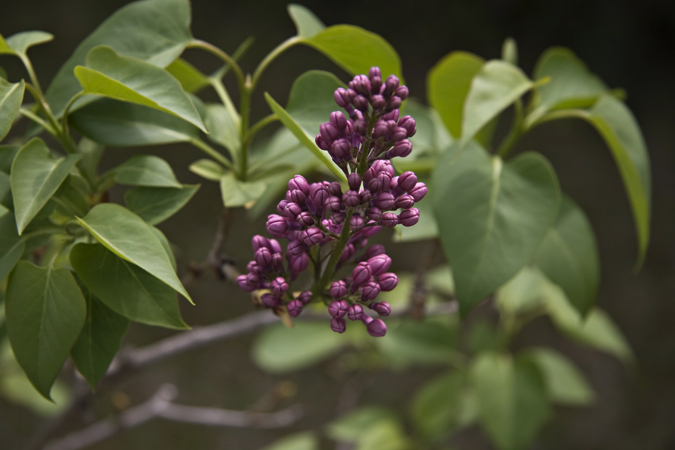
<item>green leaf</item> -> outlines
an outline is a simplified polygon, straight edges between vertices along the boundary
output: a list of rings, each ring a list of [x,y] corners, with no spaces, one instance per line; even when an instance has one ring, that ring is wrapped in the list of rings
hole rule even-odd
[[[518,61],[518,51],[516,43],[513,38],[507,38],[504,42],[502,48],[502,57],[501,59],[517,67]]]
[[[121,54],[144,60],[164,68],[177,58],[192,39],[190,28],[191,16],[190,5],[187,0],[149,0],[131,3],[114,13],[80,44],[72,55],[62,66],[46,92],[47,101],[56,115],[60,117],[69,100],[82,89],[73,74],[75,66],[84,64],[86,57],[90,50],[99,45],[108,45]]]
[[[340,349],[349,344],[349,340],[332,331],[325,323],[305,322],[297,322],[292,330],[282,325],[270,326],[258,335],[253,345],[252,356],[256,364],[264,370],[274,373],[287,373],[309,367],[333,355]]]
[[[583,211],[569,198],[564,195],[556,223],[550,228],[536,253],[534,262],[548,278],[563,289],[569,301],[582,315],[586,315],[595,302],[599,279],[600,269],[595,238],[591,227]]]
[[[465,384],[465,377],[463,373],[454,371],[435,378],[423,386],[416,394],[410,412],[413,424],[420,434],[432,440],[436,440],[450,433],[458,418],[461,406],[461,398]]]
[[[380,36],[376,34],[355,26],[347,25],[337,25],[325,29],[310,37],[300,37],[300,42],[316,49],[352,75],[361,74],[367,74],[371,67],[376,66],[380,68],[384,79],[392,74],[402,80],[401,66],[399,56],[390,44]]]
[[[24,240],[18,235],[13,214],[0,207],[0,282],[2,282],[9,274],[20,259],[24,252],[25,248]]]
[[[160,223],[167,219],[183,208],[199,189],[199,185],[186,185],[180,188],[138,187],[130,190],[126,193],[125,198],[126,205],[128,209],[136,214],[146,222],[151,225],[155,225]]]
[[[500,113],[513,103],[534,86],[531,80],[517,67],[504,61],[494,60],[486,62],[472,80],[470,89],[465,101],[462,118],[461,145],[465,145],[486,125]]]
[[[334,440],[344,442],[354,442],[359,440],[371,430],[377,423],[397,423],[398,419],[392,410],[383,407],[371,406],[365,406],[340,417],[327,425],[326,433],[328,437]]]
[[[203,159],[196,161],[189,166],[189,170],[198,175],[206,179],[213,181],[219,181],[226,174],[226,169],[215,161],[207,159]]]
[[[172,76],[178,80],[185,91],[191,93],[195,93],[199,91],[210,84],[208,78],[191,64],[182,58],[178,58],[165,68]]]
[[[512,278],[497,291],[496,300],[496,304],[502,314],[511,315],[512,316],[528,312],[541,304],[541,293],[546,282],[545,278],[538,268],[529,266],[525,266]]]
[[[479,418],[495,445],[501,450],[515,450],[527,448],[548,417],[550,412],[545,384],[536,366],[530,362],[518,360],[514,362],[509,355],[482,354],[475,362],[470,373],[475,387],[479,405]]]
[[[199,113],[190,97],[182,88],[179,82],[163,69],[145,61],[117,54],[111,47],[101,46],[91,50],[86,59],[86,66],[76,66],[74,72],[85,93],[102,96],[150,107],[173,115],[187,121],[206,133],[208,133]]]
[[[28,49],[33,46],[52,41],[54,37],[52,34],[40,31],[28,31],[26,32],[20,32],[9,37],[5,40],[6,46],[12,50],[12,53],[21,56],[25,56]],[[3,50],[3,46],[0,42],[0,53],[10,53]]]
[[[102,244],[116,255],[146,271],[182,295],[191,302],[193,302],[178,278],[170,260],[161,242],[155,235],[151,227],[145,223],[142,219],[127,209],[119,205],[109,203],[96,205],[84,218],[77,218],[80,223]],[[105,301],[103,295],[98,291],[90,287],[96,296]]]
[[[547,348],[530,348],[521,353],[519,357],[533,362],[539,369],[543,376],[548,394],[552,402],[566,405],[577,406],[586,406],[592,403],[595,395],[582,373],[563,355],[557,352]]]
[[[463,110],[465,101],[470,89],[472,80],[480,70],[484,63],[484,59],[472,54],[458,51],[450,53],[438,62],[429,72],[427,80],[429,104],[436,110],[453,137],[457,138],[461,137]]]
[[[315,434],[311,432],[300,432],[302,433],[297,433],[287,436],[276,441],[272,444],[263,448],[262,450],[319,450],[319,441]]]
[[[84,325],[78,338],[71,350],[71,355],[78,370],[87,381],[93,391],[99,381],[106,373],[109,366],[120,347],[121,341],[128,327],[128,320],[116,313],[99,300],[91,292],[86,292],[87,313]]]
[[[124,147],[129,146],[155,145],[179,142],[187,142],[199,136],[199,129],[191,124],[173,115],[145,106],[108,99],[103,99],[84,107],[73,114],[69,114],[69,121],[72,126],[89,139],[108,146]]]
[[[11,47],[9,46],[3,36],[0,33],[0,54],[15,54]]]
[[[23,98],[25,86],[23,80],[15,84],[11,84],[0,77],[0,142],[8,134],[14,121],[14,120],[19,112]]]
[[[259,198],[265,193],[266,188],[266,184],[262,182],[244,182],[237,179],[230,172],[221,177],[220,182],[221,193],[224,204],[228,207],[246,206],[248,209]]]
[[[7,333],[17,360],[34,386],[45,397],[50,399],[50,389],[77,338],[84,323],[86,314],[86,305],[85,300],[72,274],[67,269],[55,269],[51,267],[38,267],[26,261],[21,261],[10,275],[7,288],[6,307]]]
[[[40,138],[34,138],[21,148],[14,159],[11,170],[10,178],[17,229],[20,234],[46,204],[66,178],[69,172],[81,157],[79,154],[71,155],[56,159],[52,158],[50,151]]]
[[[0,65],[0,78],[7,80],[7,74],[6,70],[2,67]]]
[[[405,320],[397,324],[390,324],[387,334],[387,339],[377,340],[376,345],[384,355],[386,363],[398,368],[419,365],[430,365],[447,364],[455,355],[457,343],[457,328],[449,323],[428,319],[424,321],[415,321]]]
[[[438,237],[438,227],[435,220],[432,207],[432,201],[430,197],[426,197],[419,202],[415,202],[415,207],[419,209],[420,213],[419,222],[412,227],[396,227],[396,232],[393,236],[393,242],[412,242],[430,239]]]
[[[211,132],[208,136],[210,140],[227,148],[234,156],[240,152],[241,144],[240,138],[241,126],[239,115],[234,116],[227,108],[219,104],[209,104],[206,108],[206,123],[207,127]]]
[[[185,329],[189,328],[181,318],[176,295],[174,291],[149,273],[117,256],[101,245],[95,244],[76,244],[70,252],[70,261],[75,271],[93,294],[107,306],[117,313],[131,320],[147,324],[177,329]]]
[[[166,187],[181,188],[182,186],[176,178],[169,164],[163,159],[159,157],[150,155],[135,155],[119,166],[113,169],[115,181],[121,184],[137,186],[162,187]]]
[[[457,151],[446,152],[440,159],[431,183],[433,206],[444,251],[452,267],[461,314],[465,315],[479,302],[508,280],[532,258],[538,246],[557,216],[560,194],[555,172],[541,154],[525,153],[505,163],[498,157],[492,157],[476,144],[471,144],[457,157]]]
[[[297,30],[297,36],[301,38],[310,38],[314,36],[325,29],[325,25],[310,10],[303,6],[298,4],[289,4],[287,7],[288,13],[294,23]]]
[[[413,163],[422,156],[438,155],[445,151],[451,144],[453,139],[446,129],[440,116],[437,111],[409,97],[405,106],[405,113],[410,115],[415,119],[417,132],[414,136],[413,143],[413,152],[405,158],[395,158],[392,162],[397,169],[409,161]],[[406,169],[399,169],[402,171],[408,170]]]
[[[571,50],[561,47],[553,47],[546,50],[539,59],[535,67],[533,75],[535,80],[540,80],[550,76],[550,82],[535,87],[533,101],[535,108],[527,117],[526,124],[530,124],[537,120],[547,112],[553,109],[576,107],[590,107],[602,93],[607,92],[607,88],[597,76],[590,72],[586,66]]]
[[[20,149],[18,146],[0,145],[0,170],[8,175],[11,171],[11,166],[16,155]]]
[[[172,264],[175,271],[177,269],[177,265],[173,251],[170,243],[162,231],[157,228],[158,227],[150,226],[151,229],[155,235],[160,241],[162,245]]]

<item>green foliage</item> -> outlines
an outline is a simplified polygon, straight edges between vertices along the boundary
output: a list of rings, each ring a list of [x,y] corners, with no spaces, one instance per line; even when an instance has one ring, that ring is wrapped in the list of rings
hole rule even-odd
[[[429,439],[434,440],[441,438],[448,434],[459,419],[462,405],[461,398],[465,388],[465,374],[458,372],[449,372],[434,379],[418,391],[416,395],[410,411],[412,422],[421,435]]]
[[[172,188],[183,188],[176,178],[170,165],[164,160],[156,156],[144,155],[137,155],[132,157],[121,165],[113,170],[115,181],[121,184],[136,186]]]
[[[19,112],[23,97],[25,87],[23,79],[18,83],[12,84],[0,78],[0,141],[6,136]]]
[[[151,225],[157,225],[172,216],[185,206],[196,193],[199,189],[199,185],[185,185],[179,188],[153,187],[140,186],[130,190],[126,193],[125,198],[126,205],[128,209],[137,215],[147,223]]]

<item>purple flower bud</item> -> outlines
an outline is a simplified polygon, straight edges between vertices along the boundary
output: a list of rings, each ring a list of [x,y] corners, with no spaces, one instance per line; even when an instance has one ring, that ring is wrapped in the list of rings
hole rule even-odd
[[[353,99],[353,103],[356,108],[361,111],[366,112],[368,109],[368,100],[362,95],[358,95]],[[354,128],[356,131],[356,124],[354,124]]]
[[[269,243],[268,239],[260,235],[255,235],[252,239],[252,247],[254,251],[257,251],[259,248],[264,247],[268,247]]]
[[[385,87],[383,91],[383,95],[388,96],[392,95],[399,86],[399,79],[394,75],[390,75],[386,80],[384,86],[385,84]]]
[[[310,303],[312,298],[312,294],[311,291],[304,291],[299,295],[298,300],[299,300],[305,305]]]
[[[254,257],[257,264],[262,267],[267,267],[271,266],[272,262],[272,254],[268,248],[262,247],[255,251]]]
[[[371,104],[374,110],[380,110],[384,108],[386,104],[386,100],[385,99],[382,95],[378,94],[371,96]]]
[[[309,194],[309,185],[306,179],[301,175],[295,175],[288,183],[288,189],[292,191],[294,190],[298,190],[302,191],[305,195]]]
[[[289,287],[284,278],[282,277],[277,277],[276,279],[271,282],[271,287],[274,295],[278,297],[282,297],[288,289]]]
[[[390,228],[391,228],[395,227],[398,223],[398,218],[395,213],[386,212],[388,213],[383,213],[381,219],[379,223],[383,226]]]
[[[360,204],[367,204],[370,200],[372,198],[372,194],[371,191],[366,189],[367,190],[361,190],[359,193]]]
[[[356,231],[357,231],[363,228],[365,224],[365,222],[363,218],[360,214],[356,213],[350,219],[349,223],[351,230]]]
[[[342,200],[347,207],[355,207],[359,205],[360,203],[360,199],[357,191],[353,190],[349,190],[343,195]]]
[[[361,299],[365,301],[374,300],[379,294],[381,289],[378,283],[370,281],[362,287],[361,293]]]
[[[381,291],[387,292],[393,290],[397,286],[398,282],[398,277],[393,273],[384,273],[378,277],[378,282],[380,286]]]
[[[391,258],[385,254],[379,254],[379,255],[369,258],[367,262],[371,268],[372,274],[376,276],[380,275],[387,271],[390,266],[392,262]]]
[[[300,236],[302,241],[307,247],[311,247],[320,243],[325,236],[323,232],[319,228],[312,226],[303,231]]]
[[[399,110],[393,110],[384,114],[381,116],[382,120],[392,120],[396,122],[398,122],[400,113],[399,114]]]
[[[297,217],[298,222],[303,228],[308,227],[314,225],[315,222],[313,216],[311,215],[307,212],[301,212]]]
[[[334,124],[330,122],[325,123],[321,124],[319,130],[320,130],[320,134],[324,142],[331,144],[334,140],[338,138],[340,134],[338,128]]]
[[[373,138],[377,139],[385,137],[389,132],[390,129],[386,121],[378,121],[373,128],[373,133],[372,131]]]
[[[400,108],[401,104],[402,103],[400,98],[396,96],[392,96],[387,102],[385,109],[385,110],[389,111]]]
[[[282,214],[291,219],[296,219],[297,216],[302,212],[302,208],[297,203],[291,202],[286,202]]]
[[[386,334],[387,330],[386,324],[380,319],[375,319],[366,325],[367,330],[370,335],[374,337],[382,337]]]
[[[269,308],[273,308],[279,304],[279,299],[275,296],[271,294],[267,293],[266,293],[261,296],[261,300],[263,305]]]
[[[367,132],[367,124],[365,120],[363,119],[358,119],[353,121],[353,129],[355,133],[357,133],[362,136],[365,136]],[[365,107],[367,111],[367,100],[366,102],[366,106]],[[361,98],[365,100],[363,97],[359,96]]]
[[[378,233],[381,229],[383,227],[379,226],[370,226],[362,230],[362,236],[368,238],[366,237],[371,237]],[[371,225],[374,222],[370,222]]]
[[[352,274],[353,282],[352,287],[352,291],[354,291],[360,286],[370,280],[372,274],[370,266],[365,262],[360,262],[354,269]]]
[[[376,311],[378,315],[382,316],[386,316],[390,315],[391,311],[391,307],[388,302],[384,301],[382,302],[376,303],[372,303],[370,304],[370,308]]]
[[[408,137],[408,133],[406,129],[402,127],[396,127],[392,130],[391,137],[391,141],[396,142],[400,141]]]
[[[283,258],[281,254],[282,253],[274,253],[272,256],[272,266],[273,270],[278,271],[282,269],[283,267]]]
[[[380,173],[386,173],[389,175],[389,179],[395,175],[395,170],[391,162],[387,160],[378,160],[373,163],[372,167],[374,171],[374,176]]]
[[[337,300],[333,301],[329,307],[329,313],[332,317],[341,318],[345,316],[349,305],[345,300]]]
[[[335,101],[339,106],[344,108],[352,101],[352,97],[346,89],[342,88],[338,88],[334,93],[334,97]]]
[[[348,174],[348,184],[351,190],[358,191],[360,187],[361,183],[361,178],[359,174],[355,172]]]
[[[342,318],[333,318],[331,321],[331,329],[335,332],[339,333],[343,333],[346,329],[346,321]]]
[[[340,261],[343,262],[347,261],[352,258],[355,252],[355,248],[353,244],[348,244],[344,248],[340,257]]]
[[[342,192],[340,184],[337,182],[333,182],[329,184],[328,189],[329,192],[331,196],[341,196]]]
[[[246,275],[246,280],[249,286],[257,286],[260,282],[260,278],[257,273],[250,273]]]
[[[300,240],[293,240],[288,243],[287,250],[288,254],[292,256],[298,256],[305,253],[305,248],[303,244]]]
[[[412,195],[408,194],[403,194],[397,198],[395,204],[395,208],[397,208],[408,209],[413,207],[415,203],[415,200]]]
[[[296,317],[301,313],[303,308],[303,304],[300,300],[296,299],[288,303],[287,307],[288,313],[291,317]]]
[[[336,196],[331,196],[326,200],[325,205],[326,208],[333,212],[338,212],[344,207],[340,198]]]
[[[402,100],[405,100],[408,96],[409,92],[407,87],[405,86],[399,86],[395,91],[395,95]]]
[[[325,142],[320,133],[315,136],[315,143],[319,148],[323,150],[328,151],[331,149],[331,145],[329,143]]]
[[[237,278],[237,282],[240,288],[247,292],[251,292],[255,290],[255,286],[249,285],[247,281],[247,275],[239,275]]]
[[[247,271],[250,272],[256,272],[260,271],[259,267],[255,261],[250,261],[247,265]]]
[[[402,173],[398,178],[398,184],[401,188],[407,192],[410,192],[415,186],[417,182],[417,177],[414,172],[408,171]]]
[[[374,205],[382,210],[390,210],[394,209],[395,201],[393,194],[386,192],[379,192],[374,196],[373,201]]]
[[[296,275],[302,272],[307,269],[309,263],[309,259],[308,254],[304,253],[298,256],[292,256],[289,263],[291,272]]]
[[[398,121],[398,126],[404,128],[407,132],[407,137],[412,137],[416,132],[416,123],[414,119],[410,116],[406,115]]]
[[[410,191],[409,192],[413,197],[417,203],[418,202],[421,201],[427,193],[427,188],[425,184],[421,182],[419,182],[415,184],[414,188]]]
[[[330,122],[334,124],[337,128],[339,130],[345,130],[347,126],[347,120],[342,112],[338,111],[335,111],[330,114]]]
[[[371,88],[370,81],[367,76],[363,75],[357,75],[349,84],[356,92],[364,96],[369,96]]]
[[[366,250],[365,257],[367,258],[371,258],[385,253],[385,248],[384,246],[380,244],[375,244],[377,245],[373,245]]]
[[[290,199],[291,201],[300,205],[304,205],[306,202],[306,195],[303,191],[299,189],[296,189],[288,192],[290,192]]]
[[[268,219],[266,225],[267,231],[272,235],[276,237],[284,237],[288,229],[288,225],[285,218],[275,214],[273,214],[268,216]]]
[[[379,208],[375,207],[371,207],[367,209],[366,214],[368,218],[377,222],[379,222],[382,216],[382,212]]]
[[[285,215],[284,209],[289,202],[288,201],[288,200],[283,199],[285,200],[281,200],[277,205],[277,212],[281,215]]]
[[[331,222],[336,225],[339,225],[343,223],[346,217],[346,214],[342,212],[337,212],[339,213],[333,213],[331,216]],[[336,230],[336,234],[337,233],[341,232],[341,227],[337,227],[339,228]]]
[[[399,214],[399,221],[403,226],[408,227],[415,225],[419,220],[419,210],[416,208],[411,208],[403,211]]]
[[[363,314],[363,310],[362,306],[358,304],[354,304],[354,305],[349,306],[348,310],[347,315],[348,318],[353,321],[362,319]]]
[[[273,255],[277,253],[279,254],[282,253],[282,249],[280,244],[279,243],[276,239],[269,239],[268,241],[270,250],[272,251]]]
[[[369,73],[368,75],[371,80],[376,77],[382,78],[381,77],[382,75],[379,67],[375,66],[374,66],[369,69]]]
[[[399,157],[405,157],[409,155],[412,151],[412,145],[409,140],[405,139],[404,140],[397,142],[391,150],[387,154],[388,158]]]
[[[351,158],[351,154],[352,148],[351,144],[345,139],[337,139],[331,144],[330,149],[331,154],[338,160],[347,160]]]
[[[330,293],[331,297],[335,299],[339,299],[343,297],[347,294],[347,288],[346,283],[342,280],[331,283]]]

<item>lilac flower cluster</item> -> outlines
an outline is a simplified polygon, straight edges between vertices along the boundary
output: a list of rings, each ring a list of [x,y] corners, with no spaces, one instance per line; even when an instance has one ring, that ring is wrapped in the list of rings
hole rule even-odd
[[[385,336],[386,326],[381,319],[370,317],[364,310],[365,306],[380,316],[387,316],[392,311],[388,303],[375,301],[380,292],[393,290],[398,282],[397,275],[388,271],[392,261],[381,244],[368,246],[368,239],[384,227],[391,228],[399,224],[407,227],[415,225],[419,219],[419,210],[413,206],[427,194],[427,188],[412,171],[396,176],[390,158],[405,157],[413,150],[409,139],[416,133],[415,120],[409,116],[399,117],[399,107],[409,92],[393,74],[383,81],[379,68],[372,67],[368,76],[358,75],[350,82],[348,89],[338,88],[334,93],[335,102],[347,112],[349,119],[341,111],[331,112],[329,122],[322,124],[316,139],[317,146],[329,153],[335,163],[344,171],[348,181],[345,192],[339,183],[326,181],[309,184],[302,175],[296,175],[289,181],[285,199],[277,205],[277,214],[270,215],[266,223],[267,231],[274,237],[288,240],[285,256],[278,241],[260,236],[253,237],[254,260],[247,265],[248,273],[237,278],[240,287],[249,292],[256,292],[259,303],[278,312],[285,310],[295,318],[314,297],[320,297],[329,307],[332,331],[343,333],[346,328],[346,320],[361,321],[372,336]],[[312,261],[317,277],[312,291],[293,293],[288,287]],[[350,275],[327,286],[335,271],[350,263],[356,264]]]

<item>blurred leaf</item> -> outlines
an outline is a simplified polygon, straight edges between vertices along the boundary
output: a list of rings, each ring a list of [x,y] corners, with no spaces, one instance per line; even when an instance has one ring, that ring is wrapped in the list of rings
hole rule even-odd
[[[582,107],[590,107],[607,88],[597,76],[590,72],[586,66],[571,50],[561,47],[551,47],[542,54],[535,67],[533,75],[534,80],[540,80],[546,77],[550,77],[550,82],[535,87],[533,100],[534,110],[527,116],[526,123],[533,123],[550,110],[559,108]]]
[[[297,30],[297,36],[301,38],[310,38],[314,36],[325,29],[325,25],[308,9],[301,5],[297,4],[291,4],[287,6],[288,13],[294,23]]]
[[[179,82],[164,70],[148,62],[118,54],[110,47],[100,46],[91,50],[86,59],[86,66],[78,66],[73,70],[85,93],[98,95],[146,106],[174,115],[194,125],[206,133],[207,131],[201,117],[191,99],[183,90]]]
[[[92,179],[96,178],[98,171],[98,167],[104,151],[104,147],[100,144],[93,141],[85,137],[83,137],[78,144],[78,148],[82,154],[82,158],[78,166],[86,175]]]
[[[0,53],[10,53],[25,57],[28,49],[33,46],[52,41],[54,37],[52,34],[41,31],[28,31],[18,33],[6,38],[4,46],[2,43],[2,38],[0,35]]]
[[[185,91],[191,93],[195,93],[199,91],[210,84],[207,76],[206,76],[187,61],[181,58],[177,58],[165,68],[174,78],[178,80]]]
[[[38,267],[26,261],[22,261],[16,266],[8,281],[5,307],[6,311],[7,332],[16,358],[33,385],[45,398],[50,399],[50,389],[68,356],[71,347],[76,341],[85,320],[86,312],[86,303],[78,286],[70,271],[51,267]]]
[[[454,294],[455,288],[451,270],[448,265],[441,265],[425,272],[425,277],[427,288],[430,290],[434,290],[449,296]]]
[[[536,253],[534,262],[548,278],[564,290],[568,300],[582,315],[586,315],[595,302],[599,280],[600,270],[595,238],[591,227],[583,211],[567,196],[563,196],[559,213],[555,224],[549,230]]]
[[[87,304],[87,310],[86,319],[81,332],[70,353],[78,370],[87,381],[93,391],[99,381],[106,373],[109,366],[120,347],[121,341],[128,327],[128,320],[107,307],[90,292],[85,292],[85,297]]]
[[[240,118],[238,115],[234,116],[223,105],[217,104],[209,104],[206,108],[206,124],[211,133],[208,136],[210,140],[225,147],[233,154],[237,154],[240,150],[241,146],[240,135]]]
[[[129,319],[142,323],[176,329],[185,329],[189,328],[181,319],[176,295],[174,291],[149,273],[117,256],[101,245],[80,243],[74,246],[70,253],[70,261],[77,274],[87,286],[90,291],[107,306],[117,313]]]
[[[127,209],[119,205],[109,203],[96,205],[84,218],[76,219],[102,244],[116,255],[146,271],[182,295],[192,303],[191,298],[181,283],[161,242],[155,235],[150,226],[139,217]],[[97,297],[105,301],[104,296],[96,289],[89,286]]]
[[[500,336],[497,332],[495,325],[486,319],[484,318],[479,318],[472,323],[468,331],[466,338],[467,342],[466,344],[471,354],[474,355],[484,352],[495,351],[500,348]]]
[[[450,433],[458,418],[461,406],[461,397],[464,387],[465,376],[462,372],[451,371],[433,379],[417,391],[410,412],[413,423],[420,434],[432,440],[440,439]]]
[[[310,46],[322,53],[346,71],[352,75],[363,74],[368,74],[370,68],[374,66],[380,67],[383,79],[393,74],[403,81],[399,56],[391,45],[379,35],[351,25],[337,25],[325,29],[310,37],[300,37],[300,42]]]
[[[311,432],[300,432],[302,433],[297,433],[286,436],[263,448],[260,450],[319,450],[319,441],[315,434]]]
[[[566,405],[577,406],[587,406],[593,402],[595,395],[582,373],[563,355],[557,352],[547,348],[530,348],[520,353],[519,358],[531,361],[538,367],[543,376],[549,396],[552,402]]]
[[[108,146],[115,146],[119,147],[132,146],[154,145],[181,142],[187,142],[199,136],[199,129],[191,124],[173,115],[145,106],[109,99],[101,99],[69,115],[70,124],[81,133],[92,140]]]
[[[497,291],[496,300],[496,304],[502,314],[511,315],[516,315],[524,313],[541,304],[541,293],[546,282],[545,278],[537,267],[525,266],[512,278]]]
[[[199,185],[185,185],[179,188],[143,187],[137,187],[128,191],[125,196],[125,202],[128,209],[137,215],[147,223],[151,225],[159,224],[170,217],[183,208],[199,189]]]
[[[163,159],[159,157],[150,155],[135,155],[120,165],[113,169],[115,181],[121,184],[136,186],[181,188],[182,186],[175,177],[170,165]]]
[[[462,119],[461,146],[469,142],[478,132],[501,112],[516,101],[526,92],[532,88],[533,84],[519,68],[504,61],[493,60],[485,63],[472,80],[471,85],[464,104]]]
[[[0,77],[0,142],[8,134],[15,119],[20,109],[23,97],[25,87],[23,79],[19,83],[11,84]]]
[[[420,155],[435,155],[439,154],[451,144],[452,138],[446,129],[440,117],[436,111],[418,102],[412,98],[408,98],[405,105],[405,113],[411,116],[415,119],[417,131],[412,140],[414,148],[413,152],[405,158],[397,158],[392,161],[396,168],[409,162],[418,159]],[[400,169],[403,171],[409,169]]]
[[[432,207],[432,200],[427,196],[419,202],[415,202],[415,207],[419,209],[420,213],[419,222],[412,227],[397,227],[393,237],[393,242],[414,242],[438,237],[438,227],[435,220]]]
[[[504,42],[502,48],[502,54],[501,59],[517,67],[518,61],[518,51],[516,41],[512,38],[507,38]]]
[[[453,275],[460,312],[464,316],[479,302],[510,278],[531,259],[543,237],[557,215],[560,193],[555,173],[546,159],[541,154],[529,153],[522,154],[505,163],[498,157],[492,157],[476,144],[469,144],[457,158],[456,152],[449,151],[443,154],[434,173],[429,191],[433,192],[433,206],[443,248],[453,270]]]
[[[90,50],[99,45],[108,45],[121,54],[144,60],[164,68],[177,58],[192,39],[190,28],[191,16],[190,5],[187,0],[148,0],[132,3],[118,10],[105,21],[79,45],[72,55],[62,66],[46,92],[47,101],[56,115],[60,116],[71,97],[81,90],[73,72],[75,67],[85,63],[86,57]]]
[[[79,154],[71,155],[56,159],[52,158],[50,150],[40,138],[34,138],[20,149],[13,161],[10,176],[17,229],[20,235],[31,221],[40,211],[54,194],[66,178],[69,172],[81,157]]]
[[[472,367],[471,375],[476,391],[480,410],[479,415],[481,423],[496,446],[502,450],[526,449],[549,416],[550,410],[544,382],[536,366],[526,361],[513,361],[510,356],[486,353],[477,358]]]
[[[7,78],[7,74],[6,70],[2,67],[0,65],[0,78],[6,80]]]
[[[371,406],[365,406],[340,417],[327,425],[326,429],[326,433],[328,437],[334,440],[342,442],[354,442],[359,440],[365,435],[378,423],[397,423],[398,419],[392,410],[383,407]]]
[[[484,63],[483,59],[475,55],[464,52],[452,52],[439,61],[429,72],[427,80],[429,104],[437,111],[453,137],[460,138],[462,129],[462,118],[465,101],[470,89],[473,78],[480,70]]]
[[[436,320],[427,319],[422,321],[403,320],[396,325],[390,326],[386,339],[380,339],[376,341],[377,346],[384,355],[386,363],[396,368],[418,365],[431,365],[446,364],[451,361],[456,353],[457,341],[457,328],[449,323]]]
[[[219,181],[226,174],[226,169],[215,161],[207,159],[201,159],[196,161],[189,166],[189,170],[198,175],[206,179],[213,181]]]
[[[337,351],[350,343],[348,339],[332,331],[327,323],[311,322],[303,322],[299,321],[294,324],[294,328],[290,329],[282,325],[277,325],[267,328],[257,336],[253,345],[252,356],[256,364],[264,370],[274,373],[287,373],[310,367],[315,364],[334,355]]]
[[[9,274],[20,259],[24,252],[25,248],[24,240],[17,234],[16,226],[13,214],[0,206],[0,282],[2,282]]]
[[[221,193],[224,204],[228,207],[246,206],[249,207],[251,203],[256,201],[265,192],[266,184],[262,182],[244,182],[237,179],[230,172],[221,177],[220,182]]]
[[[402,424],[397,421],[382,421],[374,423],[369,429],[367,433],[363,434],[358,440],[356,450],[368,450],[372,449],[385,450],[411,450],[414,448],[406,436]]]

